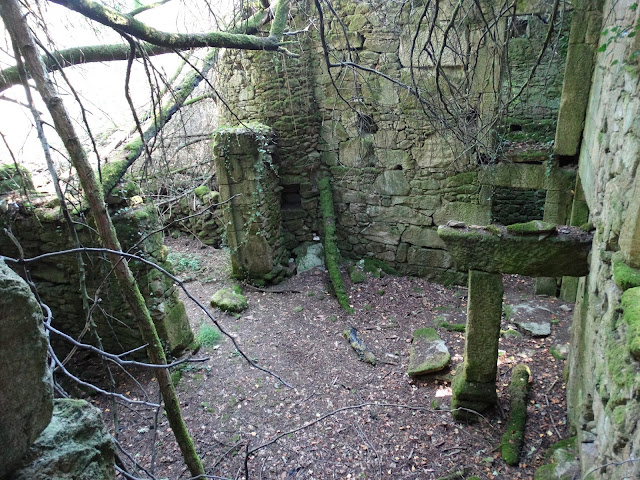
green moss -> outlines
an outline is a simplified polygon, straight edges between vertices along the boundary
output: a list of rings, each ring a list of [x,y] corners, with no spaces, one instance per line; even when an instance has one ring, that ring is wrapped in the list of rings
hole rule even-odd
[[[370,273],[377,278],[384,276],[382,274],[398,275],[398,271],[388,265],[388,264],[381,260],[373,258],[365,258],[364,261],[364,271]]]
[[[240,293],[237,292],[237,284],[232,290],[226,289],[222,289],[218,291],[211,297],[210,302],[211,305],[225,311],[239,313],[249,307],[246,298]]]
[[[519,331],[511,329],[509,329],[505,331],[500,332],[502,333],[503,337],[522,338],[522,334]]]
[[[320,207],[324,223],[324,247],[326,264],[336,297],[340,306],[348,312],[353,314],[353,308],[349,305],[349,301],[339,268],[339,251],[337,247],[336,231],[334,215],[333,199],[329,177],[325,177],[319,180],[318,185],[320,193]]]
[[[443,320],[435,325],[449,331],[464,332],[466,331],[466,324],[464,323],[449,323]]]
[[[356,284],[365,282],[366,278],[365,274],[360,269],[350,265],[349,269],[349,273],[352,283]]]
[[[103,190],[105,194],[113,189],[119,181],[127,167],[127,160],[120,160],[104,164],[101,169]]]
[[[557,348],[553,347],[551,347],[550,350],[550,352],[554,359],[559,360],[565,360],[566,358],[566,356],[561,353]]]
[[[614,256],[613,261],[613,273],[615,282],[623,291],[631,288],[640,286],[640,270],[629,266],[618,256]]]
[[[627,330],[626,334],[627,340],[627,345],[631,354],[636,360],[640,360],[640,287],[635,287],[629,289],[624,292],[621,299],[621,303],[623,311],[623,319],[627,326]]]
[[[534,220],[524,223],[518,223],[510,225],[506,227],[507,232],[514,234],[535,234],[555,232],[555,225],[551,223],[538,220]]]
[[[511,399],[511,409],[509,421],[501,442],[502,457],[506,463],[513,466],[519,463],[520,452],[524,438],[524,431],[527,415],[527,407],[526,403],[529,387],[529,382],[530,372],[529,367],[523,364],[519,364],[513,369],[509,392]]]
[[[204,185],[200,185],[200,186],[194,189],[194,193],[198,198],[202,199],[207,193],[211,192],[211,190],[208,186]]]
[[[575,449],[577,437],[573,436],[566,439],[561,440],[550,446],[545,453],[545,461],[550,461],[556,451],[560,449]]]
[[[425,339],[431,341],[440,339],[437,332],[434,328],[426,327],[415,330],[413,335],[414,339]]]
[[[502,234],[502,230],[496,225],[491,224],[484,227],[484,230],[496,235],[500,235]]]

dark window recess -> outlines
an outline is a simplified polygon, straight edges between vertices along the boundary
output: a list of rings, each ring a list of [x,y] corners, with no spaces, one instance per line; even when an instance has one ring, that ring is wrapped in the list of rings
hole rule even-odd
[[[358,113],[358,130],[360,135],[365,134],[372,134],[377,133],[378,129],[377,125],[371,116],[366,114]]]
[[[300,189],[300,185],[295,184],[293,185],[282,185],[283,188],[281,192],[281,209],[297,209],[302,207],[301,200]]]
[[[546,190],[537,190],[510,188],[504,187],[495,187],[492,197],[492,223],[507,225],[526,222],[533,220],[542,220],[544,213],[544,206],[546,198]]]
[[[511,38],[528,38],[529,34],[528,28],[530,16],[517,16],[513,19],[509,19],[510,35]]]

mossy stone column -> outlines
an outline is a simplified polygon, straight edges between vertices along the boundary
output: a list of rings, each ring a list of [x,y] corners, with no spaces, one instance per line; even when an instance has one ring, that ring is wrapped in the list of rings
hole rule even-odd
[[[280,187],[275,156],[275,134],[269,127],[259,124],[249,124],[243,127],[223,128],[218,130],[215,135],[214,153],[221,198],[222,201],[228,201],[224,209],[224,218],[226,230],[226,238],[231,251],[231,256],[233,275],[240,278],[246,278],[255,284],[277,283],[285,275],[288,262],[281,229],[280,196]]]
[[[452,408],[464,408],[482,412],[497,402],[496,386],[497,364],[503,293],[502,275],[475,270],[469,270],[467,321],[467,331],[465,343],[464,363],[457,372],[453,382],[453,393]],[[453,416],[458,419],[473,419],[474,415],[470,412],[463,410],[453,411]]]

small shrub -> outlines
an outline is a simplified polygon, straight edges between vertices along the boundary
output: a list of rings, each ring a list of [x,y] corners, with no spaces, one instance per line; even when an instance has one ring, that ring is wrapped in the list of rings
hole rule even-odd
[[[199,255],[195,254],[184,254],[177,252],[170,252],[167,257],[167,259],[174,269],[175,273],[196,272],[201,269],[201,259]]]
[[[211,347],[219,343],[221,338],[221,334],[219,330],[215,327],[211,325],[206,324],[202,324],[199,328],[196,338],[201,345],[205,347]]]

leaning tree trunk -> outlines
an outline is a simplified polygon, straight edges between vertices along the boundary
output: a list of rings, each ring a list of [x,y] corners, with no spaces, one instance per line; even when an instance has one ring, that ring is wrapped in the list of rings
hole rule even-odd
[[[21,9],[17,0],[1,0],[0,5],[0,15],[24,59],[26,67],[47,107],[53,119],[56,131],[63,141],[75,169],[95,220],[104,247],[120,252],[121,248],[105,205],[102,187],[97,180],[75,131],[72,122],[43,65]],[[147,350],[151,362],[161,365],[166,364],[166,358],[156,330],[138,286],[126,262],[119,255],[111,254],[109,257],[123,294],[127,303],[133,312],[144,341],[148,345]],[[159,368],[156,374],[163,399],[168,420],[176,438],[189,471],[193,477],[206,474],[182,416],[178,399],[167,368]]]

